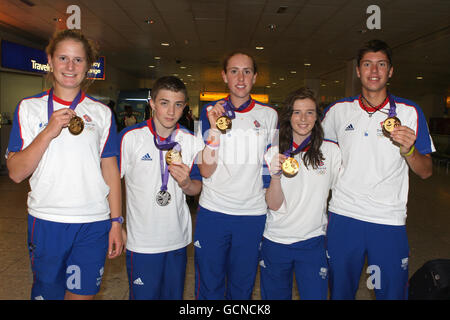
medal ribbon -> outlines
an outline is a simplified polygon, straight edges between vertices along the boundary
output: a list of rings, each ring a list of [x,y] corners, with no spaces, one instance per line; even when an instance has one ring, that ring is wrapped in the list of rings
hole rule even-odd
[[[164,140],[161,140],[157,134],[155,129],[154,132],[154,140],[155,146],[159,149],[161,173],[162,185],[160,189],[162,191],[167,191],[167,185],[169,177],[168,166],[169,165],[165,165],[165,160],[163,154],[163,150],[168,150],[173,149],[177,151],[181,151],[181,147],[178,142],[172,141],[174,136],[174,132],[168,137]],[[152,117],[151,122],[152,128],[155,128],[153,119]]]
[[[165,191],[167,190],[168,178],[169,178],[168,165],[165,165],[165,158],[164,160],[162,149],[159,149],[160,161],[161,174],[162,184],[160,189],[161,191]],[[158,139],[156,140],[159,140],[159,136]]]
[[[284,155],[287,157],[291,157],[293,155],[297,154],[305,148],[310,141],[311,139],[311,135],[310,135],[294,150],[292,150],[293,146],[293,141],[291,142],[291,146],[290,150],[285,151],[283,154]]]
[[[395,117],[397,115],[396,112],[396,105],[394,100],[391,94],[389,93],[388,92],[389,103],[390,105],[388,117]]]
[[[234,119],[235,117],[235,111],[241,111],[247,108],[250,104],[252,100],[251,98],[243,104],[238,108],[235,108],[235,107],[232,103],[230,98],[229,98],[225,100],[225,104],[223,106],[225,110],[225,114],[231,119]]]
[[[53,102],[53,87],[49,92],[48,102],[47,106],[48,108],[48,121],[50,121],[51,115],[52,115],[54,111]],[[82,94],[81,89],[79,92],[72,102],[69,108],[73,110],[74,110],[80,101],[82,96]]]

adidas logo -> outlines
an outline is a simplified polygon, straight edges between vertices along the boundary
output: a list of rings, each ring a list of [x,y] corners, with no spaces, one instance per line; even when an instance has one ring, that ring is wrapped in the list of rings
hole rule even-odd
[[[354,128],[352,124],[349,124],[345,129],[345,131],[350,131],[354,130]]]
[[[152,158],[151,157],[148,153],[144,155],[141,159],[141,160],[148,161],[152,161]]]
[[[137,285],[144,285],[143,280],[142,282],[141,278],[137,278],[133,283]]]
[[[202,248],[200,244],[199,240],[198,240],[194,242],[194,246],[198,248]]]

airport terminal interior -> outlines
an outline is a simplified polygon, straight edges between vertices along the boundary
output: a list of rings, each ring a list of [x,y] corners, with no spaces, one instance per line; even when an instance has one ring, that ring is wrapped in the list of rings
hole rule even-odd
[[[46,75],[48,70],[45,51],[48,40],[56,30],[78,28],[98,45],[100,58],[88,73],[92,81],[86,93],[106,104],[112,104],[119,123],[123,122],[126,106],[131,104],[133,113],[139,122],[149,118],[146,112],[150,90],[156,79],[166,75],[175,75],[185,83],[188,90],[190,110],[195,121],[206,103],[226,96],[227,88],[221,77],[222,61],[227,53],[240,49],[252,53],[258,65],[258,75],[252,93],[278,111],[288,93],[305,85],[315,90],[321,108],[339,99],[360,94],[360,83],[355,71],[357,50],[368,40],[380,39],[388,43],[393,50],[394,73],[388,84],[389,92],[416,102],[423,110],[436,150],[433,154],[433,176],[423,180],[410,171],[407,226],[410,250],[409,265],[410,277],[429,259],[450,259],[450,25],[450,0],[160,0],[1,0],[0,5],[0,38],[1,42],[0,95],[0,300],[29,300],[32,280],[27,243],[27,194],[30,186],[27,180],[17,184],[8,177],[5,156],[15,108],[21,99],[49,89],[51,85]],[[96,300],[128,300],[128,284],[124,254],[117,259],[107,260],[101,288]],[[194,248],[189,244],[184,299],[194,300]],[[372,301],[376,297],[367,285],[369,275],[364,267],[356,299]],[[195,230],[197,198],[189,202]],[[261,299],[258,274],[252,299]],[[300,299],[295,286],[292,298]]]

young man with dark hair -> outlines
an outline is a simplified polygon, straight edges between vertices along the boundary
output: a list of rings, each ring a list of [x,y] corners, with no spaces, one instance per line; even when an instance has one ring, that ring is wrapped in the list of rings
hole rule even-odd
[[[330,268],[330,287],[332,299],[354,299],[358,288],[361,272],[366,256],[372,275],[371,280],[377,299],[407,299],[409,245],[406,232],[406,207],[408,196],[408,169],[424,179],[432,175],[432,164],[430,153],[435,151],[422,110],[414,102],[394,96],[387,89],[387,83],[393,73],[391,51],[387,44],[379,40],[371,40],[359,52],[356,71],[363,87],[360,95],[344,99],[329,106],[324,112],[323,125],[325,137],[338,142],[342,153],[343,164],[341,173],[329,204],[329,221],[327,233],[327,246]]]
[[[375,39],[364,44],[364,46],[359,49],[357,57],[357,65],[359,66],[365,54],[369,52],[380,52],[384,53],[390,66],[392,66],[392,51],[390,47],[383,41]]]
[[[202,150],[204,146],[202,139],[196,137],[189,131],[177,123],[183,112],[187,99],[187,91],[182,81],[175,77],[170,76],[158,79],[153,88],[150,103],[154,116],[148,120],[127,128],[120,133],[120,151],[119,166],[121,177],[125,177],[127,213],[127,250],[126,257],[130,291],[129,295],[130,299],[159,299],[170,300],[183,298],[186,263],[186,247],[191,241],[192,226],[190,213],[186,200],[186,195],[196,195],[202,190],[201,177],[197,167],[193,164],[198,152]]]

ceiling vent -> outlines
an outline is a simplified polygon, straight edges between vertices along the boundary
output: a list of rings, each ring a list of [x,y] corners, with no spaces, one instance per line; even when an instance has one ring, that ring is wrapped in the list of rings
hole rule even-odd
[[[31,2],[33,1],[27,0],[19,0],[22,2],[27,5],[31,7],[35,6],[35,3]]]
[[[278,14],[282,14],[285,13],[288,8],[287,6],[281,6],[277,9],[276,13]]]

